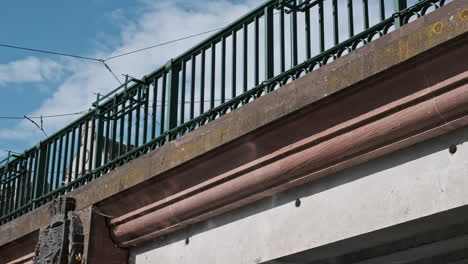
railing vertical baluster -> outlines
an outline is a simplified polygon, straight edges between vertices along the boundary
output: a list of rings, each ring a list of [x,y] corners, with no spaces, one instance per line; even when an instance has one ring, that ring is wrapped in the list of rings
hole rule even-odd
[[[72,128],[72,136],[71,143],[70,154],[69,169],[69,173],[68,178],[69,176],[69,181],[70,181],[74,180],[72,178],[73,165],[74,157],[75,138],[76,134],[76,129],[74,128]]]
[[[133,145],[132,140],[132,135],[133,117],[133,112],[129,110],[127,116],[127,152],[132,149],[131,146]],[[130,110],[132,106],[132,102],[130,101],[129,101],[129,108]],[[104,138],[103,140],[105,140]]]
[[[225,101],[226,91],[226,38],[227,37],[223,36],[221,42],[221,77],[220,84],[221,93],[220,95],[221,103],[222,105]]]
[[[18,172],[18,167],[19,163],[17,161],[14,166],[15,167],[15,171],[12,178],[14,186],[13,205],[13,210],[17,210],[15,209],[18,208],[18,201],[17,203],[18,198],[19,182]],[[44,189],[46,189],[45,187]],[[47,178],[46,179],[47,181]]]
[[[120,107],[121,109],[119,129],[119,151],[118,149],[119,154],[118,154],[119,156],[124,154],[125,152],[124,146],[125,138],[125,115],[123,114],[125,110],[126,101],[124,100],[122,100],[121,107]]]
[[[21,198],[23,194],[23,187],[25,183],[24,181],[23,168],[23,161],[21,160],[19,160],[17,164],[17,184],[16,203],[16,207],[18,208],[22,206],[22,203]]]
[[[14,175],[14,171],[10,171],[9,179],[10,187],[11,193],[10,191],[9,198],[9,212],[13,211],[14,209],[14,202],[15,188]],[[44,193],[43,191],[42,189],[42,193]],[[43,180],[46,181],[46,179]]]
[[[236,64],[237,58],[237,33],[235,29],[232,32],[232,64],[231,69],[232,73],[231,86],[231,98],[237,97],[236,96],[236,80],[236,72],[237,68]]]
[[[57,160],[56,174],[55,183],[55,188],[56,188],[60,187],[61,183],[61,172],[62,168],[61,163],[62,159],[63,141],[64,137],[63,135],[59,137],[61,138],[56,140],[59,141]],[[32,164],[30,164],[30,171],[32,167]]]
[[[147,84],[146,76],[144,79],[145,84],[144,85],[144,92],[145,90],[144,99],[144,107],[143,116],[144,114],[143,121],[143,137],[142,142],[143,144],[148,142],[148,131],[149,111],[149,100],[150,86],[151,85]],[[114,145],[116,142],[117,141],[114,141]]]
[[[348,16],[348,29],[349,37],[353,37],[354,35],[354,28],[353,11],[353,0],[347,0]]]
[[[156,131],[157,125],[156,116],[157,112],[156,111],[158,108],[158,82],[159,78],[155,77],[153,81],[153,105],[152,103],[153,109],[151,113],[151,139],[155,139],[156,137]]]
[[[163,75],[161,93],[161,103],[160,120],[160,124],[159,122],[160,128],[160,135],[164,135],[165,125],[166,105],[166,95],[167,83],[168,75],[167,70]]]
[[[306,44],[305,46],[306,56],[307,59],[310,59],[312,55],[311,54],[311,48],[312,50],[311,43],[311,37],[310,18],[310,9],[306,9],[305,12],[305,28],[306,34],[305,38]]]
[[[280,68],[281,74],[283,71],[284,73],[286,68],[285,49],[285,9],[283,5],[280,10],[280,26],[279,31],[280,43]]]
[[[110,119],[111,121],[111,111],[107,110],[107,113],[103,115],[104,120],[105,124],[104,141],[103,161],[103,165],[108,163],[109,159],[109,155],[111,146],[111,133],[110,135],[111,124]]]
[[[81,165],[81,175],[85,175],[86,173],[86,161],[89,155],[88,144],[89,123],[89,120],[86,120],[84,126],[84,137],[82,146],[83,152],[82,150]]]
[[[65,142],[64,154],[63,161],[63,167],[62,172],[61,183],[65,183],[67,181],[66,176],[67,178],[67,173],[68,167],[67,169],[68,163],[68,156],[69,138],[69,131],[66,131]]]
[[[47,178],[44,172],[45,172],[46,161],[47,151],[47,145],[41,142],[36,146],[37,159],[36,157],[37,164],[36,162],[35,174],[34,176],[33,199],[35,200],[41,197],[44,193],[44,186],[46,182]],[[37,208],[40,204],[35,202],[34,204],[34,208]]]
[[[131,100],[128,100],[129,105],[128,108],[129,108],[127,116],[127,134],[126,146],[127,144],[126,152],[130,151],[133,148],[130,146],[134,145],[132,143],[132,135],[133,117],[133,111],[130,109],[133,107],[132,102]]]
[[[111,113],[109,110],[106,115],[105,113],[105,127],[104,144],[103,158],[104,158],[103,164],[107,164],[109,159],[110,146],[111,142],[110,137],[110,123]]]
[[[50,159],[51,145],[50,143],[46,143],[46,158],[44,166],[44,174],[45,182],[43,192],[44,194],[50,191],[51,191],[51,186],[49,186],[52,179],[49,178],[49,169]]]
[[[255,86],[258,86],[260,81],[259,78],[259,66],[260,68],[259,59],[260,54],[259,49],[259,41],[260,43],[259,36],[259,19],[257,15],[254,20],[254,25],[255,29],[254,36],[254,83]]]
[[[33,205],[33,186],[32,184],[34,180],[34,168],[35,158],[34,153],[35,152],[31,153],[29,157],[29,161],[27,175],[28,179],[27,180],[28,184],[27,187],[26,196],[25,198],[27,203],[29,203],[32,207]]]
[[[1,185],[2,189],[2,192],[0,212],[2,215],[6,215],[8,212],[7,208],[8,198],[8,181],[7,181],[9,170],[8,163],[4,166],[4,170],[2,173],[2,179],[3,181]]]
[[[136,104],[138,105],[135,112],[135,126],[134,145],[136,149],[139,145],[140,133],[140,122],[141,114],[140,116],[141,110],[141,106],[139,105],[142,99],[141,96],[141,84],[139,84],[137,90],[137,100],[136,98],[137,103]]]
[[[15,165],[15,177],[14,175],[15,181],[15,194],[14,199],[15,199],[14,203],[15,205],[14,207],[16,211],[20,206],[20,202],[19,200],[21,193],[21,176],[20,172],[21,166],[21,161],[17,160],[16,164]],[[47,192],[49,192],[48,189]]]
[[[97,139],[96,132],[96,125],[97,121],[95,120],[99,117],[96,116],[97,110],[97,108],[95,114],[91,119],[91,126],[90,143],[89,152],[88,167],[88,171],[91,172],[95,167],[93,169],[94,163],[93,165],[94,160],[95,148],[95,143]]]
[[[5,180],[6,180],[8,170],[7,165],[3,165],[5,166],[0,170],[0,191],[1,189],[0,198],[0,216],[2,216],[6,214],[6,198],[7,193],[6,184]]]
[[[319,16],[319,36],[320,52],[326,51],[325,50],[325,34],[324,23],[325,25],[324,16],[324,6],[323,1],[320,1],[319,4],[319,10],[318,8]]]
[[[15,199],[16,184],[14,174],[15,176],[14,169],[14,168],[16,164],[12,164],[12,171],[11,171],[9,176],[10,188],[11,192],[9,195],[10,199],[9,200],[9,212],[12,212],[15,208]],[[44,193],[43,191],[42,193]],[[46,182],[46,179],[45,180]]]
[[[195,111],[195,96],[196,76],[196,57],[197,56],[193,55],[191,57],[191,81],[190,100],[190,119],[194,119]]]
[[[25,206],[28,201],[27,200],[27,188],[29,184],[28,173],[28,162],[27,158],[23,156],[22,158],[21,165],[22,163],[21,171],[22,183],[20,200],[21,206]],[[50,169],[53,170],[53,169],[54,168]],[[1,215],[1,211],[0,213]]]
[[[248,88],[248,24],[246,23],[244,24],[243,25],[243,92],[247,92]]]
[[[204,99],[205,91],[205,72],[206,62],[205,64],[206,58],[206,52],[205,48],[202,48],[201,53],[201,60],[200,71],[201,69],[200,78],[200,99],[199,97],[200,102],[199,109],[199,113],[200,115],[204,113],[204,103],[205,97]]]
[[[158,82],[159,78],[157,76],[153,81],[153,94],[152,113],[152,124],[151,139],[155,139],[156,138],[157,124],[157,110],[158,104],[157,106],[158,94]]]
[[[403,24],[403,20],[400,14],[401,11],[407,8],[407,0],[394,0],[394,17],[395,21],[394,22],[395,28],[398,28],[402,26]]]
[[[18,162],[15,162],[14,166],[13,167],[14,172],[12,174],[13,188],[13,190],[12,205],[13,203],[12,212],[14,209],[15,211],[18,206],[17,198],[19,185],[17,173],[18,169]]]
[[[264,17],[265,23],[265,80],[268,80],[274,76],[274,22],[273,18],[274,14],[274,6],[270,6],[265,8],[265,19]]]
[[[22,160],[22,171],[21,169],[22,174],[23,182],[20,200],[21,205],[23,206],[28,202],[27,199],[27,189],[29,184],[28,173],[28,161],[23,155],[23,159],[25,159],[26,160]],[[0,213],[1,215],[1,211]]]
[[[16,178],[15,195],[15,210],[20,207],[20,201],[21,189],[22,181],[20,172],[21,170],[21,161],[18,161],[15,166],[16,167],[15,180]]]
[[[186,66],[187,62],[188,61],[184,60],[182,62],[182,77],[181,86],[180,107],[180,124],[183,124],[185,121],[185,107],[186,99],[185,101],[186,93]]]
[[[368,4],[368,0],[363,0],[363,14],[364,26],[364,30],[368,29],[369,27],[369,13]]]
[[[167,86],[168,95],[167,124],[167,129],[170,130],[177,127],[178,107],[178,103],[179,95],[178,97],[179,87],[179,81],[180,63],[175,63],[171,59],[166,65],[166,70],[168,74],[168,88]]]
[[[211,45],[211,69],[210,95],[210,107],[211,109],[214,108],[215,102],[215,85],[216,65],[216,46],[214,41]]]
[[[298,42],[297,21],[297,11],[293,10],[290,15],[290,24],[291,44],[291,68],[297,65],[298,63]],[[296,5],[297,1],[297,0],[293,1]]]
[[[52,190],[56,188],[56,185],[54,185],[56,181],[55,178],[55,169],[56,157],[56,153],[57,149],[56,148],[58,140],[56,139],[51,142],[53,142],[52,157],[51,165],[50,169],[51,179],[51,186]]]
[[[77,145],[77,149],[75,161],[75,169],[74,178],[77,179],[79,175],[80,159],[81,150],[83,146],[82,145],[82,140],[81,142],[82,134],[83,123],[80,123],[78,127]]]
[[[12,194],[11,196],[12,190],[11,181],[7,179],[11,177],[11,169],[7,170],[6,179],[5,178],[6,184],[6,198],[5,209],[6,213],[5,214],[9,213],[11,210],[10,203],[11,205],[11,200]],[[8,168],[10,168],[9,165]],[[35,185],[33,186],[35,187]],[[35,190],[35,188],[33,189]]]
[[[379,3],[379,7],[380,19],[381,21],[385,20],[385,0],[380,0]]]
[[[118,150],[117,151],[118,146],[117,133],[118,120],[117,117],[118,107],[117,100],[117,96],[114,96],[114,103],[113,101],[114,107],[110,110],[112,118],[108,121],[112,120],[112,139],[110,155],[110,160],[111,160],[115,159],[116,155]]]
[[[333,12],[333,25],[334,43],[335,45],[339,44],[339,28],[338,5],[337,0],[333,0],[332,4]]]
[[[99,168],[102,164],[103,153],[104,135],[104,126],[103,117],[101,111],[103,111],[99,108],[100,107],[96,108],[96,127],[97,125],[95,138],[96,144],[95,142],[94,159],[94,169],[95,169]],[[98,175],[94,175],[95,178]]]

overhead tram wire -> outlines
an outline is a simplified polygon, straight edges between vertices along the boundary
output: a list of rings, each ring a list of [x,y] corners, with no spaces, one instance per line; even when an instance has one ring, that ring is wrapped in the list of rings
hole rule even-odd
[[[43,123],[42,118],[41,116],[41,123],[40,127],[39,124],[30,118],[25,115],[24,114],[24,118],[31,122],[33,124],[39,129],[43,132],[46,137],[48,136],[43,127]]]
[[[58,114],[52,115],[34,116],[26,116],[30,119],[39,119],[61,117],[77,115],[84,114],[88,112],[88,110],[83,110],[83,111],[72,113]],[[25,119],[25,118],[24,114],[23,116],[0,116],[0,119]]]
[[[52,51],[37,49],[24,47],[12,45],[4,44],[0,43],[0,47],[4,47],[9,48],[23,50],[34,52],[49,54],[54,55],[69,57],[80,59],[90,60],[95,61],[100,61],[100,59],[98,59],[90,57],[83,56],[71,54],[63,53]]]
[[[105,67],[114,77],[121,85],[122,83],[111,69],[109,65],[105,63],[106,62],[102,59],[84,56],[58,52],[46,50],[32,48],[24,47],[13,45],[11,45],[0,43],[0,47],[22,50],[33,52],[41,53],[60,56],[86,60],[89,60],[98,62],[102,63]]]
[[[219,30],[223,28],[216,28],[218,29],[214,29],[199,33],[180,38],[157,44],[143,48],[124,53],[112,56],[105,59],[102,61],[107,61],[113,59],[129,55],[143,51],[154,48],[170,44],[183,40],[184,40],[199,36],[213,32],[214,32]]]
[[[98,62],[102,63],[104,67],[105,67],[121,85],[122,83],[115,73],[113,72],[111,68],[106,62],[106,61],[136,53],[150,49],[166,45],[191,38],[210,33],[218,30],[222,28],[218,28],[207,31],[191,35],[161,43],[151,46],[132,51],[121,54],[116,55],[105,59],[100,59],[91,57],[72,54],[53,51],[39,49],[19,46],[0,43],[0,47],[15,49],[41,53],[60,56],[69,57],[79,59],[89,60]]]

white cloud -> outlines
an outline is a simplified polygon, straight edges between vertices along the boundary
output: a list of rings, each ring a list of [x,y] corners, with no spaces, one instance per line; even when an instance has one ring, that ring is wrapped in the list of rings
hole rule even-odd
[[[63,67],[58,63],[52,60],[48,59],[41,59],[34,57],[27,57],[27,58],[7,63],[8,64],[0,64],[0,86],[10,83],[34,82],[38,82],[50,80],[55,80],[59,79],[63,71]]]

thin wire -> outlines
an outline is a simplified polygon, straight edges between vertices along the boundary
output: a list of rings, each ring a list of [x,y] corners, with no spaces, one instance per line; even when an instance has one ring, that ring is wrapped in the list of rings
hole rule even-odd
[[[41,117],[45,119],[46,118],[52,118],[68,116],[72,116],[77,115],[84,114],[88,112],[88,110],[84,110],[78,112],[70,113],[58,114],[52,115],[32,116],[28,116],[28,118],[33,119],[41,119]],[[0,116],[0,119],[25,119],[25,117],[23,116]],[[188,101],[183,101],[185,105],[191,103]],[[215,99],[216,102],[221,101],[221,99]],[[212,100],[205,100],[202,102],[209,102]],[[194,103],[199,103],[202,101],[194,101]],[[162,101],[157,101],[157,103],[162,103]],[[148,103],[153,103],[153,101],[149,101]],[[178,103],[182,103],[182,101],[178,101]],[[162,106],[158,104],[157,104],[158,107]],[[166,103],[168,102],[167,100]],[[151,107],[153,106],[148,106]]]
[[[122,83],[115,73],[112,70],[108,64],[106,64],[104,60],[100,60],[107,69],[114,77],[122,86]]]
[[[25,118],[35,125],[36,127],[42,131],[45,135],[47,138],[47,135],[43,128],[36,123],[38,122],[36,122],[25,115],[24,118]]]
[[[221,29],[223,28],[216,28],[218,29],[214,29],[199,33],[176,39],[161,43],[151,46],[143,48],[128,52],[109,57],[103,60],[106,61],[124,56],[125,56],[143,51],[154,48],[166,45],[183,40],[195,37],[213,32]]]
[[[21,153],[11,150],[3,150],[1,151],[8,152],[12,152],[10,153],[21,155]]]
[[[62,114],[50,115],[45,115],[41,118],[51,118],[67,116],[77,115],[87,113],[87,110],[86,110],[78,112]],[[0,119],[25,119],[25,116],[0,116]],[[28,116],[28,118],[33,119],[40,119],[41,117],[41,116]]]
[[[4,44],[0,43],[0,46],[3,47],[15,49],[24,50],[29,51],[42,53],[55,55],[62,56],[71,57],[81,59],[91,60],[96,61],[101,61],[98,59],[90,57],[82,56],[71,54],[63,53],[52,51],[43,50],[17,46],[13,45]]]
[[[63,53],[52,51],[24,47],[12,45],[4,44],[0,43],[0,47],[10,48],[15,49],[24,50],[34,52],[49,54],[61,56],[70,57],[79,59],[90,60],[94,61],[101,62],[120,84],[122,84],[122,83],[118,78],[115,73],[111,70],[110,66],[105,63],[103,59],[99,59],[90,57],[71,54]]]

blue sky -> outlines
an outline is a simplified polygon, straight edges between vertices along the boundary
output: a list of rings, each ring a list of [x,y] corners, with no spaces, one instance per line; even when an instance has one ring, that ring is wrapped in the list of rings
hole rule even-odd
[[[119,28],[113,17],[117,12],[130,16],[135,5],[135,1],[125,0],[115,0],[111,1],[99,0],[73,1],[31,1],[20,0],[16,1],[5,1],[0,6],[2,13],[0,17],[1,33],[0,42],[5,43],[71,53],[76,54],[85,54],[99,47],[103,41],[108,45],[113,41],[119,41],[116,36],[119,32]],[[47,95],[45,88],[52,89],[53,84],[41,83],[15,83],[2,88],[2,96],[0,100],[0,110],[2,114],[16,114],[34,110]],[[53,56],[2,48],[0,52],[0,63],[10,62],[32,56],[39,58],[57,58]],[[30,85],[37,86],[46,86],[41,89],[33,90],[33,94],[28,93],[26,97],[26,92],[31,92]]]
[[[127,0],[35,1],[18,0],[1,2],[0,7],[2,11],[0,18],[0,43],[95,57],[105,57],[189,35],[227,24],[262,2],[261,0],[213,1]],[[109,73],[98,63],[10,49],[0,48],[0,116],[45,115],[75,112],[88,109],[97,92],[104,93],[113,89],[117,83]],[[192,39],[132,56],[115,59],[109,63],[118,76],[123,73],[140,76],[153,70],[204,38],[206,36]],[[0,119],[0,151],[9,149],[20,152],[31,147],[45,137],[34,125],[24,120],[10,120]],[[44,127],[49,134],[59,129],[76,117],[50,119],[44,120]],[[0,157],[6,154],[2,151]]]
[[[0,42],[2,43],[76,54],[86,54],[98,48],[103,49],[106,44],[108,49],[112,49],[112,42],[118,42],[119,26],[115,18],[115,14],[130,17],[137,12],[131,10],[135,5],[135,1],[125,0],[115,0],[111,1],[99,0],[73,1],[31,1],[20,0],[16,1],[4,1],[0,6],[2,13],[0,17],[1,33]],[[47,81],[31,82],[13,82],[1,86],[0,109],[1,116],[19,116],[33,112],[51,95],[66,73],[62,74],[56,78]],[[54,56],[4,48],[0,48],[0,65],[32,57],[40,59],[59,59]],[[6,149],[13,148],[18,151],[22,151],[14,145],[22,146],[21,142],[11,142],[15,144],[1,140],[0,149]],[[13,127],[19,120],[0,120],[0,128]]]

